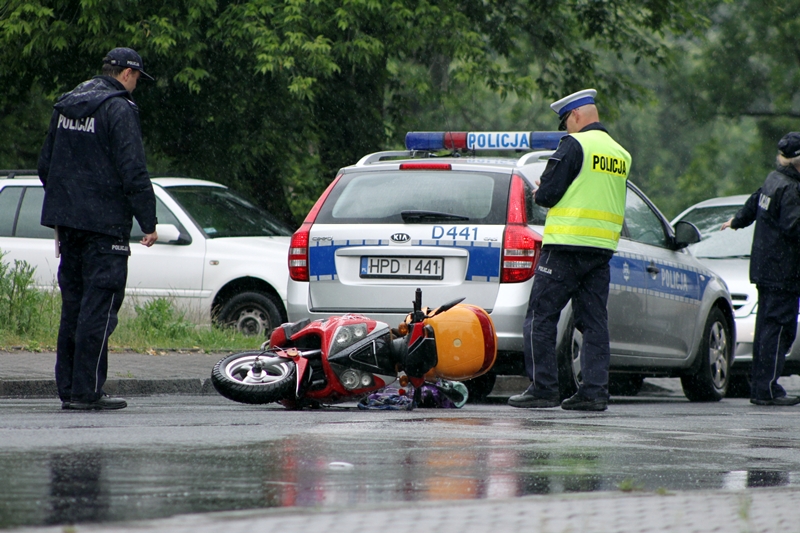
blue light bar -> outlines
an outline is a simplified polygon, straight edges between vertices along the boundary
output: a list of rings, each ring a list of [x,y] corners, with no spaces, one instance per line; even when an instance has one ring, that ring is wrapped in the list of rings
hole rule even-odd
[[[411,150],[521,150],[555,150],[566,132],[408,132],[405,139],[406,149]]]
[[[567,135],[567,132],[561,131],[539,131],[535,132],[531,132],[530,141],[531,149],[556,150],[562,138]]]
[[[405,140],[406,148],[410,150],[440,150],[444,149],[444,132],[407,132]]]

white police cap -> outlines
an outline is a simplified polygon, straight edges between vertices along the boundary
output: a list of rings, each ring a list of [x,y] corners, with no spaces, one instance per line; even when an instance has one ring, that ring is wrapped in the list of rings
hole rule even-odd
[[[595,103],[594,98],[598,92],[594,89],[585,89],[569,95],[555,102],[550,105],[551,109],[558,114],[561,119],[567,112],[582,106]]]

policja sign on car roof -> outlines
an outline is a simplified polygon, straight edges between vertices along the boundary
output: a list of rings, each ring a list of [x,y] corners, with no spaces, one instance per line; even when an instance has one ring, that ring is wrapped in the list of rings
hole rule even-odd
[[[566,132],[537,131],[533,132],[408,132],[405,139],[406,149],[411,150],[531,150],[537,149],[555,150],[560,142],[561,138],[565,136]]]

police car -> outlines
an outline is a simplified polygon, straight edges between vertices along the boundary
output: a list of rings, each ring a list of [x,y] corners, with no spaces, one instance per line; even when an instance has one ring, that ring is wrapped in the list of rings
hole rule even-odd
[[[399,323],[410,306],[416,287],[422,287],[425,304],[435,306],[460,297],[489,311],[498,331],[499,352],[495,373],[523,374],[522,327],[541,245],[546,210],[532,203],[532,192],[563,132],[413,132],[406,135],[406,150],[373,153],[340,170],[292,238],[289,256],[288,313],[291,321],[320,318],[353,311],[390,323]],[[690,400],[718,400],[726,394],[735,333],[730,296],[724,283],[684,249],[701,236],[689,222],[673,227],[639,189],[629,182],[624,226],[617,254],[612,258],[609,308],[612,360],[611,393],[636,394],[646,376],[679,376]],[[571,396],[581,378],[579,361],[581,337],[568,308],[562,314],[558,336],[561,396]],[[472,391],[485,394],[493,385],[491,373],[482,384],[472,384]],[[500,151],[512,152],[513,157],[495,155]]]
[[[180,177],[154,177],[152,181],[156,197],[158,242],[150,248],[136,244],[143,236],[137,222],[133,223],[131,252],[126,290],[126,304],[141,304],[153,298],[167,298],[186,314],[189,319],[201,323],[216,322],[236,327],[241,333],[264,336],[286,319],[286,287],[288,276],[286,257],[292,230],[227,187],[214,182]],[[23,260],[34,267],[37,286],[45,289],[55,287],[59,260],[55,257],[54,230],[40,225],[44,191],[35,171],[0,171],[0,209],[0,252],[4,253],[3,262]]]

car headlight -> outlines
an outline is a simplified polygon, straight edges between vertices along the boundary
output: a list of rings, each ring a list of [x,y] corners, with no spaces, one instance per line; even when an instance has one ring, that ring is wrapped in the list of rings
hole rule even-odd
[[[329,356],[333,355],[361,340],[367,336],[367,326],[364,322],[360,324],[353,324],[339,327],[334,334],[329,351]]]

